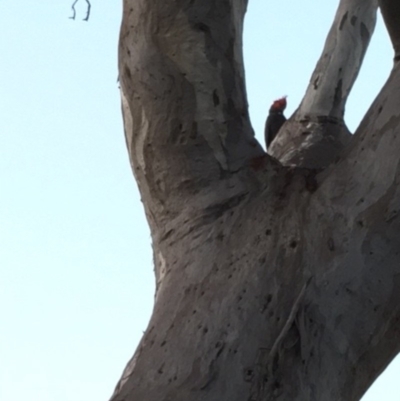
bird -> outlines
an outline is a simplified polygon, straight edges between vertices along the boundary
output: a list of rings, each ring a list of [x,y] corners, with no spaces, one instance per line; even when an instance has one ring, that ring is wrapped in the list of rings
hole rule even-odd
[[[270,107],[268,116],[266,121],[265,128],[265,137],[266,149],[267,149],[278,133],[283,124],[286,122],[286,118],[283,113],[287,105],[286,96],[281,98],[274,101]]]

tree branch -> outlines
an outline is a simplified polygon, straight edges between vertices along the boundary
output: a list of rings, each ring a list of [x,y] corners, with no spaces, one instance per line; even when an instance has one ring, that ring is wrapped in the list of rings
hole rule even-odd
[[[359,399],[369,386],[371,380],[377,377],[398,353],[400,349],[397,339],[400,332],[400,262],[399,258],[400,240],[399,234],[400,230],[399,208],[400,200],[400,115],[398,107],[400,103],[400,64],[395,63],[390,76],[358,128],[351,143],[336,165],[326,171],[320,179],[321,185],[318,191],[318,197],[313,199],[310,209],[317,213],[322,207],[321,198],[332,212],[326,210],[324,219],[318,219],[318,224],[328,227],[334,219],[343,223],[335,226],[336,233],[331,234],[339,239],[339,249],[335,251],[341,254],[341,260],[334,272],[325,274],[326,286],[323,293],[324,301],[314,300],[321,305],[319,313],[323,314],[335,307],[338,315],[345,316],[340,325],[329,329],[332,333],[339,330],[347,340],[343,350],[351,349],[353,364],[358,367],[344,399]],[[398,1],[382,0],[380,5],[394,48],[398,50],[399,30],[397,24],[400,10]],[[337,303],[342,291],[346,291],[352,306],[341,311]]]
[[[341,0],[332,26],[329,33],[321,56],[313,73],[305,95],[296,114],[297,119],[310,118],[324,116],[339,120],[343,119],[347,99],[358,75],[371,38],[375,28],[378,7],[377,0]]]
[[[353,85],[357,77],[376,24],[377,0],[341,0],[332,26],[330,30],[321,56],[313,73],[305,95],[298,109],[283,128],[271,146],[270,153],[284,164],[292,164],[315,168],[324,167],[330,164],[347,144],[351,136],[343,120],[345,105]]]
[[[84,21],[88,21],[90,16],[91,8],[91,2],[90,4],[89,0],[86,0],[87,6],[88,4],[87,8],[87,12],[86,17],[82,20]]]
[[[276,400],[333,399],[357,400],[399,350],[400,314],[400,209],[400,114],[400,65],[396,63],[390,79],[360,125],[354,140],[337,164],[320,174],[310,190],[308,171],[273,165],[254,141],[248,119],[241,48],[241,30],[246,1],[204,1],[162,2],[155,0],[125,0],[120,42],[119,66],[125,134],[132,165],[141,192],[152,234],[158,288],[152,317],[135,356],[128,364],[113,396],[112,401],[222,400],[248,400],[253,388],[260,390],[262,399]],[[256,159],[266,162],[265,174],[256,174],[247,168]],[[332,110],[323,123],[334,123],[341,112],[340,100]],[[263,362],[269,356],[273,358],[272,370]],[[313,277],[312,283],[304,284],[307,277]]]
[[[143,196],[149,200],[147,214],[150,220],[161,220],[160,212],[180,213],[188,204],[181,204],[182,194],[199,192],[205,189],[216,194],[215,202],[223,204],[223,199],[235,197],[249,184],[249,178],[227,185],[235,191],[226,189],[226,181],[250,165],[252,160],[265,154],[255,138],[250,123],[244,81],[244,72],[242,52],[242,37],[243,21],[247,0],[233,2],[206,0],[199,2],[177,2],[166,7],[164,3],[154,0],[125,0],[119,50],[119,69],[126,141],[133,169]],[[206,206],[200,196],[190,198],[202,209]]]
[[[400,3],[396,0],[379,0],[379,5],[390,37],[394,48],[395,54],[395,59],[397,62],[400,58]]]
[[[335,288],[340,288],[338,282],[353,283],[346,291],[352,300],[352,307],[337,313],[346,316],[339,329],[348,340],[357,345],[357,350],[353,351],[353,364],[359,367],[353,381],[352,392],[345,399],[358,399],[368,387],[370,379],[379,375],[399,351],[398,341],[392,341],[399,336],[400,328],[400,262],[399,258],[400,240],[399,234],[400,230],[399,210],[400,198],[400,115],[398,107],[400,103],[400,65],[396,63],[389,79],[361,123],[352,142],[336,165],[327,170],[320,178],[322,182],[317,196],[309,206],[316,214],[323,207],[320,201],[324,198],[323,205],[329,205],[330,212],[325,209],[325,219],[318,219],[318,224],[327,227],[332,226],[334,220],[341,221],[341,225],[335,224],[335,234],[340,247],[336,252],[341,254],[341,261],[335,271],[337,284],[333,284],[333,277],[329,272],[326,279]],[[324,313],[330,308],[337,307],[336,301],[342,290],[330,293],[325,289]],[[369,318],[359,318],[362,313]],[[371,374],[371,365],[375,368]],[[351,348],[350,343],[346,347]]]
[[[76,15],[76,11],[75,7],[76,3],[80,0],[75,0],[72,5],[71,7],[73,11],[73,15],[70,17],[68,18],[75,20]]]
[[[91,6],[91,4],[89,0],[85,0],[87,4],[87,12],[86,17],[82,20],[84,21],[88,21],[90,16]],[[68,18],[75,20],[76,15],[76,11],[75,6],[79,0],[75,0],[72,5],[71,7],[73,11],[73,15],[70,17]]]

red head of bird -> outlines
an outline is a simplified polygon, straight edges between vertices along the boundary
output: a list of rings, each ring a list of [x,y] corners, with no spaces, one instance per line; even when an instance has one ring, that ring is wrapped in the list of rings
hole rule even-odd
[[[283,97],[274,101],[271,107],[271,110],[277,111],[281,111],[283,112],[286,107],[287,103],[286,98],[288,97],[286,96]]]

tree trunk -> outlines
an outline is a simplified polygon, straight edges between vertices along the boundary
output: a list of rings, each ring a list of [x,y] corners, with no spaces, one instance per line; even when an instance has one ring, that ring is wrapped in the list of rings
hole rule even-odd
[[[157,285],[154,309],[149,325],[134,356],[125,368],[111,401],[317,401],[359,400],[373,381],[399,351],[400,309],[400,245],[399,136],[400,68],[396,62],[389,80],[365,117],[352,141],[337,164],[318,174],[303,167],[285,167],[266,154],[254,138],[248,115],[244,79],[241,37],[247,1],[209,0],[162,2],[155,0],[125,0],[121,32],[119,64],[126,140],[132,166],[142,197],[152,235]],[[381,6],[387,9],[389,30],[395,45],[399,32],[397,2],[381,0]]]
[[[282,129],[268,152],[286,165],[301,165],[305,167],[314,168],[326,167],[334,161],[351,139],[351,135],[344,121],[345,104],[358,74],[375,27],[378,4],[378,0],[341,0],[332,26],[330,30],[321,56],[313,73],[305,95],[299,107]]]

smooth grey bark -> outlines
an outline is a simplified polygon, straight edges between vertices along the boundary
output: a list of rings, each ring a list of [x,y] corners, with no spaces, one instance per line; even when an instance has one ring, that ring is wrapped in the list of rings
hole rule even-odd
[[[378,4],[378,0],[341,0],[334,21],[330,30],[321,56],[311,77],[310,82],[300,106],[282,129],[270,148],[269,153],[286,165],[300,165],[312,168],[326,167],[335,160],[337,156],[350,141],[351,135],[344,121],[345,104],[358,74],[375,27]]]
[[[395,55],[396,62],[400,57],[400,32],[398,28],[400,24],[400,3],[395,0],[380,2],[380,8],[386,22],[387,29],[394,47]]]
[[[254,138],[248,116],[244,79],[241,41],[246,1],[210,0],[163,2],[155,0],[125,0],[120,41],[119,63],[125,132],[132,168],[138,183],[152,235],[157,285],[155,304],[149,325],[134,356],[125,369],[112,397],[111,401],[317,401],[357,401],[400,349],[400,226],[400,163],[400,68],[397,62],[388,81],[366,115],[353,140],[338,162],[318,174],[303,167],[285,167],[264,153]],[[390,12],[397,12],[389,0],[380,2]],[[389,30],[398,30],[389,21]]]

